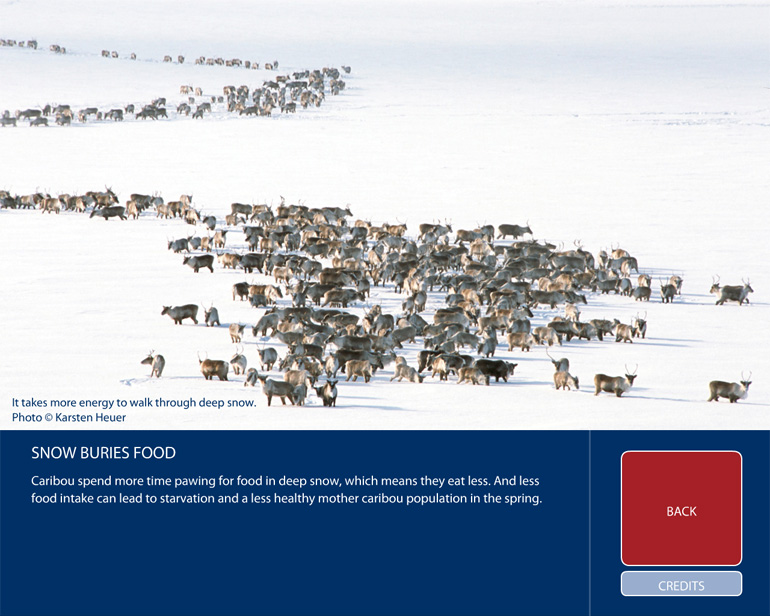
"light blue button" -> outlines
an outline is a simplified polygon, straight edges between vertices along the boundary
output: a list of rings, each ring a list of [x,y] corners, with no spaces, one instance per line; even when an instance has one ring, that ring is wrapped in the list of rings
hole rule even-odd
[[[626,596],[740,596],[742,592],[742,574],[738,571],[624,571],[621,576],[621,593]]]

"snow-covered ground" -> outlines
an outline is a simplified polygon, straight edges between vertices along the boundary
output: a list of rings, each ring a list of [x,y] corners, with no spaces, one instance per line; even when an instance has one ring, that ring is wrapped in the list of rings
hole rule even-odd
[[[168,97],[170,111],[183,99],[178,86],[190,84],[219,95],[224,85],[250,85],[303,69],[350,65],[346,90],[315,108],[258,119],[227,114],[220,105],[202,121],[170,114],[169,120],[77,123],[70,127],[0,127],[0,191],[75,193],[112,187],[123,203],[132,192],[162,194],[167,201],[192,193],[194,205],[222,219],[232,202],[303,203],[311,207],[350,207],[355,219],[406,223],[413,238],[421,222],[450,221],[454,229],[530,221],[535,238],[570,247],[576,239],[592,252],[620,245],[637,258],[642,271],[653,274],[654,300],[647,306],[619,296],[590,296],[582,318],[616,318],[628,324],[638,311],[647,311],[648,337],[633,344],[575,340],[551,352],[568,358],[583,387],[573,392],[554,391],[551,365],[543,347],[509,353],[501,343],[496,356],[519,363],[511,381],[480,388],[427,378],[424,384],[390,383],[392,364],[369,383],[341,383],[337,409],[324,408],[313,394],[305,407],[268,406],[260,390],[244,387],[242,376],[221,383],[203,381],[196,353],[227,360],[235,353],[225,327],[177,326],[159,312],[164,305],[215,303],[223,323],[255,323],[264,311],[231,300],[232,283],[253,277],[221,268],[195,274],[165,247],[168,238],[188,236],[192,227],[146,214],[137,221],[105,221],[71,213],[44,215],[38,211],[0,210],[0,264],[5,290],[0,301],[0,427],[103,428],[104,424],[12,423],[11,399],[140,400],[144,399],[253,401],[254,407],[126,410],[125,428],[205,428],[766,429],[770,427],[768,268],[768,128],[770,124],[770,40],[766,35],[770,6],[760,2],[685,2],[674,5],[633,2],[223,2],[135,0],[105,4],[97,1],[0,0],[0,38],[38,41],[40,50],[0,46],[0,112],[57,103],[108,109]],[[621,399],[592,395],[594,373],[620,374],[638,365],[637,384]],[[742,372],[753,375],[749,397],[735,405],[707,402],[709,380],[739,381]],[[716,306],[708,291],[715,274],[727,285],[751,279],[751,304]],[[200,55],[279,63],[278,72],[192,64]],[[684,277],[683,295],[670,305],[660,304],[657,281],[674,273]],[[151,380],[139,361],[153,348],[168,360],[162,380]],[[390,286],[375,293],[385,312],[399,313],[401,299]],[[244,347],[251,365],[264,341],[247,334]],[[562,310],[537,310],[532,325],[542,325]],[[431,293],[426,316],[443,304],[444,293]],[[422,338],[402,352],[413,367]],[[242,233],[231,233],[227,244],[245,249]],[[165,55],[186,55],[185,65],[161,62]],[[120,52],[117,59],[100,57],[102,48]],[[51,43],[67,47],[64,55],[47,51]]]

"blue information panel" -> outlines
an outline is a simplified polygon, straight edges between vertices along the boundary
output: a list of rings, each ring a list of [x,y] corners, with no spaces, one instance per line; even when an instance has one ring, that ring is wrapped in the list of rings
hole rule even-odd
[[[766,432],[255,432],[166,431],[84,432],[17,431],[0,433],[2,541],[0,613],[4,615],[238,615],[242,614],[471,615],[770,614],[769,440]],[[660,450],[735,450],[743,456],[743,560],[738,566],[718,569],[741,573],[742,588],[739,596],[623,596],[620,575],[641,568],[624,566],[620,556],[620,458],[626,450]],[[688,567],[688,581],[700,569]],[[671,579],[682,577],[674,566]]]

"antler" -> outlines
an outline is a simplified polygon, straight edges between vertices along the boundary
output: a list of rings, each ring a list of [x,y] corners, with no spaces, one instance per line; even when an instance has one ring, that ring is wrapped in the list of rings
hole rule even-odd
[[[628,374],[632,374],[630,375],[635,376],[638,368],[638,364],[636,364],[633,372],[629,372],[631,371],[627,368],[627,365],[625,365],[626,373]]]

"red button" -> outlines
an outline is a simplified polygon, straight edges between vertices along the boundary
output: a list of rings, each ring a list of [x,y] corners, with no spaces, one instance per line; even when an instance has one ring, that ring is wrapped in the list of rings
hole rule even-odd
[[[742,459],[740,453],[733,451],[628,451],[621,458],[621,557],[624,564],[630,566],[733,566],[741,563],[742,537]]]

